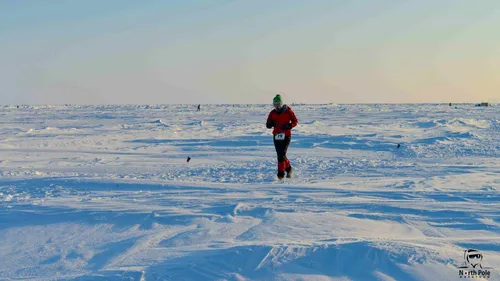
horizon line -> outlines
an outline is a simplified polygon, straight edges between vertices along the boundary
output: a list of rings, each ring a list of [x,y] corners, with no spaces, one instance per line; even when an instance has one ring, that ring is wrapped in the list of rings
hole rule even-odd
[[[169,103],[147,104],[90,104],[68,103],[63,103],[59,104],[0,104],[1,107],[15,107],[20,106],[27,107],[38,106],[139,106],[169,106],[190,105],[194,106],[201,105],[256,105],[260,106],[269,105],[273,105],[270,103],[203,103]],[[286,103],[284,104],[291,105],[410,105],[414,104],[429,105],[450,105],[448,104],[457,105],[475,105],[483,103],[487,103],[490,105],[495,104],[499,104],[499,102],[480,101],[482,102],[381,102],[359,103],[337,103],[333,102],[327,103],[306,103],[300,102]]]

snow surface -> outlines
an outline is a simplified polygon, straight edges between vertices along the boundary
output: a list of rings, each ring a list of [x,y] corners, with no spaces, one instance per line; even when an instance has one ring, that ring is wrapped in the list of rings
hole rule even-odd
[[[292,105],[301,123],[295,128],[288,154],[295,169],[295,178],[282,182],[276,181],[276,156],[269,130],[264,127],[270,105],[204,105],[199,113],[194,105],[106,106],[0,106],[0,280],[369,280],[460,280],[457,267],[463,265],[463,250],[470,248],[481,250],[484,256],[483,266],[492,267],[490,280],[500,280],[500,111],[498,107],[478,108],[471,105]]]

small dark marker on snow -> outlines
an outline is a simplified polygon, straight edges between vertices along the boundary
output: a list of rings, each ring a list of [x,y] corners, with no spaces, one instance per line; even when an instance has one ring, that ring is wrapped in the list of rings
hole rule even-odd
[[[188,163],[191,159],[188,155],[187,160]]]
[[[399,145],[398,143],[397,148],[400,148],[400,144]]]

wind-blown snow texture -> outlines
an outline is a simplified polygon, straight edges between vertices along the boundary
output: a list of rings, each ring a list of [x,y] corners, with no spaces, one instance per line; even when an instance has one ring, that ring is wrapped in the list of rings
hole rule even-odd
[[[281,182],[275,181],[276,157],[270,133],[264,126],[270,106],[238,105],[202,106],[200,113],[192,105],[178,106],[71,106],[1,107],[0,115],[0,280],[22,279],[41,280],[460,280],[457,267],[463,265],[463,250],[470,248],[481,250],[484,256],[483,266],[492,267],[491,280],[499,280],[500,258],[500,124],[499,107],[477,108],[471,105],[292,105],[299,119],[288,154],[296,170],[294,179]]]

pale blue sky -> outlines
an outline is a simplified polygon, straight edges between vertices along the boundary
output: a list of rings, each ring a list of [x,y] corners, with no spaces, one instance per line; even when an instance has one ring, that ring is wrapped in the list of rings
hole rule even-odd
[[[500,100],[500,1],[496,0],[413,0],[346,1],[322,0],[185,0],[179,1],[73,0],[0,0],[0,104],[59,104],[64,103],[87,104],[226,103],[270,103],[275,92],[282,92],[286,102],[324,103],[395,102],[471,102]]]

